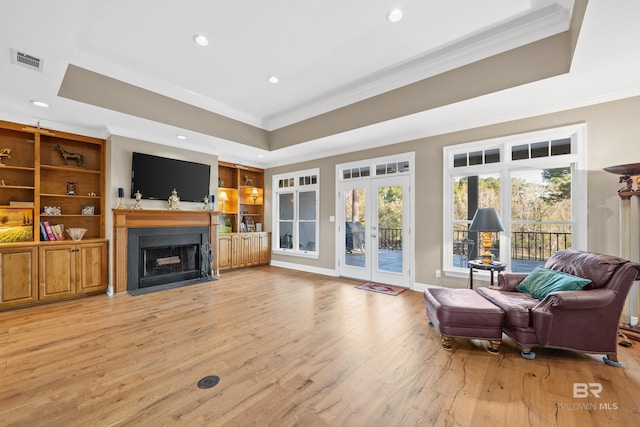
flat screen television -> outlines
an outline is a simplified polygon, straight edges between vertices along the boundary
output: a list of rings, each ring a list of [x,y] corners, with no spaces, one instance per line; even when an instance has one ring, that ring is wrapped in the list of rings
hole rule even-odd
[[[210,165],[133,152],[132,157],[131,188],[131,198],[138,190],[142,194],[142,198],[154,200],[167,200],[175,187],[181,201],[202,202],[204,197],[210,195]]]

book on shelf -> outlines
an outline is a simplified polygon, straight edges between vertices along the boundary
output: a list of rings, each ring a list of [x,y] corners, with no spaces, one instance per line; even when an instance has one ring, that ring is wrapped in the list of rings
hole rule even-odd
[[[58,224],[54,225],[51,225],[52,231],[54,234],[56,238],[56,240],[65,240],[64,233],[64,225],[62,224]]]
[[[48,235],[47,233],[43,222],[40,222],[40,237],[41,241],[48,241],[49,239]]]
[[[44,224],[45,231],[48,237],[48,240],[52,241],[56,241],[57,240],[49,222],[47,221],[43,221],[43,226]]]

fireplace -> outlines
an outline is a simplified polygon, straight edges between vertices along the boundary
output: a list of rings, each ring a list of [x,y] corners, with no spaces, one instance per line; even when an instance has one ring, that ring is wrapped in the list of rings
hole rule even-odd
[[[157,228],[128,228],[127,275],[127,291],[136,294],[211,280],[211,248],[209,244],[209,227],[161,227]]]

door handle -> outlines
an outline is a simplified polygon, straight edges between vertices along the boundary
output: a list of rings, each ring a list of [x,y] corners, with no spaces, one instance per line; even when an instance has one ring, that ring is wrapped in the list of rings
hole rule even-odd
[[[371,236],[372,238],[376,238],[378,236],[376,234],[372,234]]]

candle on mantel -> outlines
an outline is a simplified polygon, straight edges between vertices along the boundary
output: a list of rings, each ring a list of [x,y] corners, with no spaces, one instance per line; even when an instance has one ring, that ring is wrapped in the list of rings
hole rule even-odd
[[[124,189],[122,188],[118,188],[118,197],[124,197]]]

